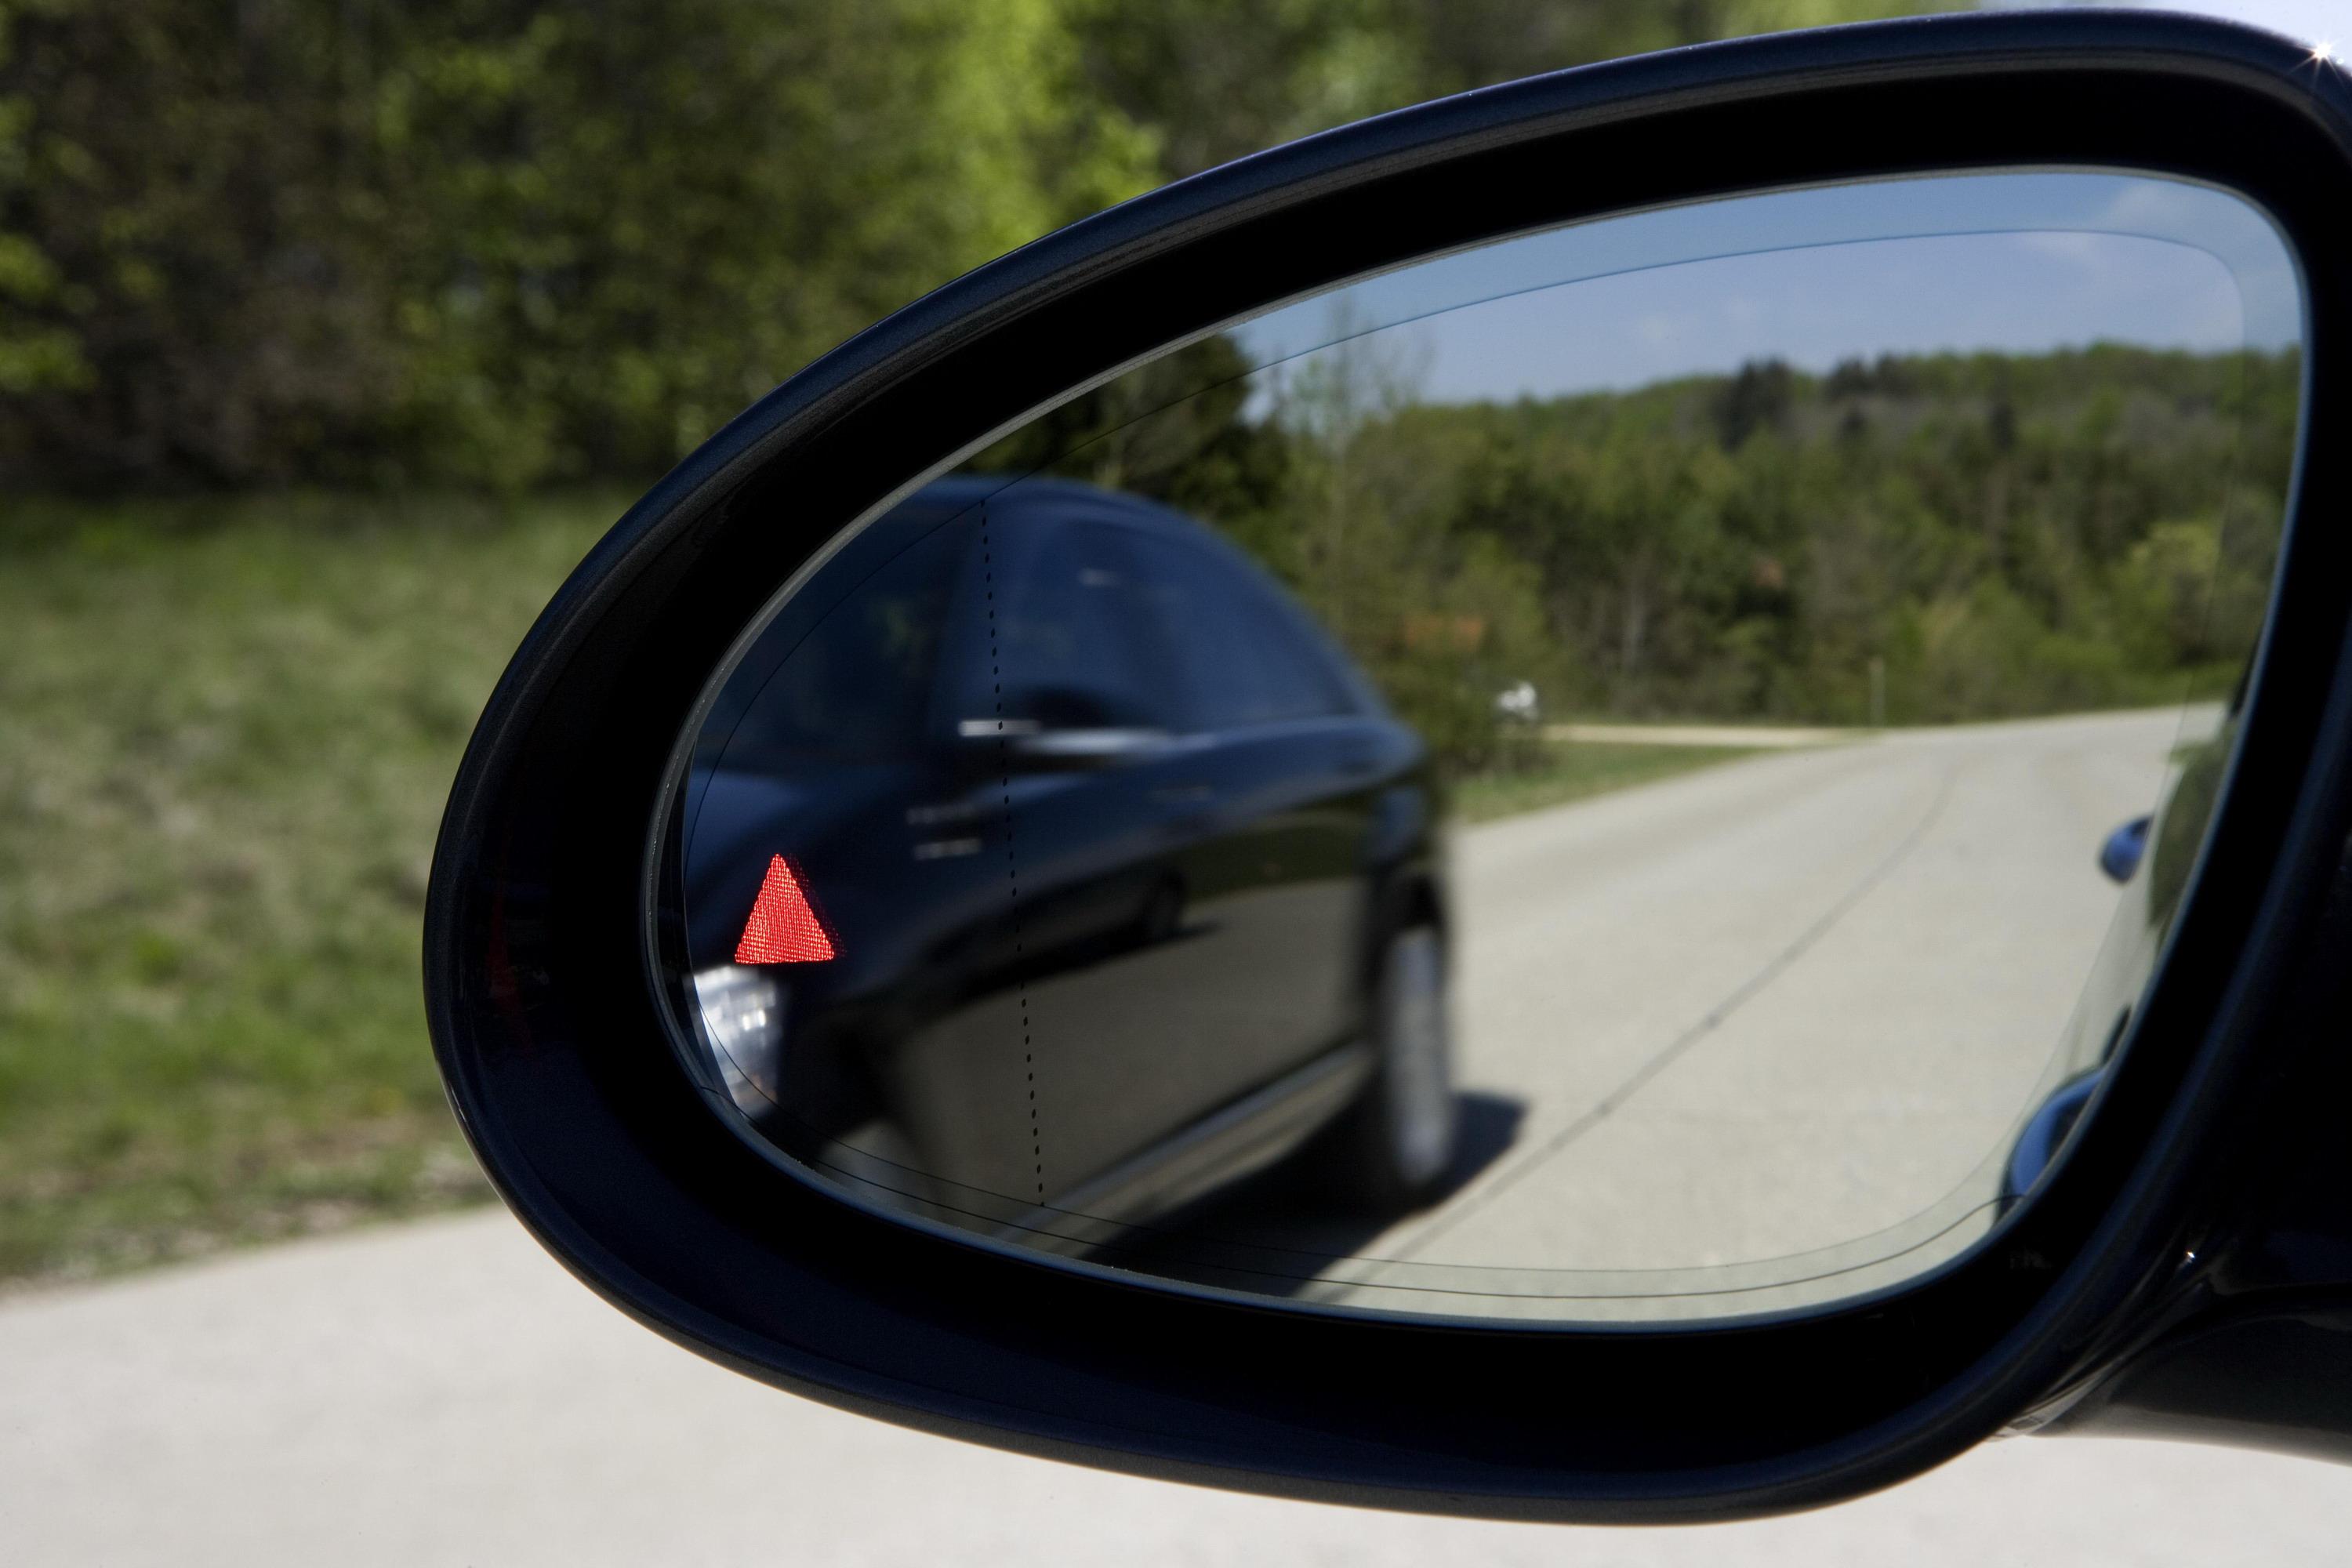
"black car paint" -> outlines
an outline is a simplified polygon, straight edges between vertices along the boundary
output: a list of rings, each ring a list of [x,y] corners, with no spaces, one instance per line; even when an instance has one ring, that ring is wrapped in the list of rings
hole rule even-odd
[[[1902,1288],[1809,1314],[1631,1331],[1380,1321],[1136,1284],[897,1226],[794,1180],[726,1137],[662,1046],[662,971],[645,956],[676,952],[675,902],[638,835],[677,816],[667,785],[702,683],[772,588],[901,485],[1090,376],[1265,301],[1443,247],[1592,214],[1735,190],[1941,168],[2106,163],[2214,180],[2267,205],[2298,249],[2310,288],[2305,426],[2333,433],[2352,418],[2352,89],[2288,40],[2183,16],[2081,13],[1977,15],[1782,36],[1636,58],[1466,95],[1311,139],[1170,187],[1034,244],[912,306],[806,369],[679,466],[593,550],[527,638],[477,729],[446,816],[427,909],[427,1009],[452,1103],[499,1192],[551,1251],[615,1305],[690,1349],[781,1386],[887,1419],[1050,1457],[1263,1492],[1451,1513],[1585,1521],[1713,1521],[1822,1504],[1912,1476],[2007,1426],[2209,1434],[2344,1450],[2352,1419],[2352,1224],[2344,1214],[2347,900],[2339,869],[2352,812],[2352,479],[2341,441],[2305,441],[2281,582],[2217,821],[2158,976],[2070,1154],[1990,1244]]]
[[[1045,1237],[1060,1215],[1006,1215],[1005,1204],[1082,1208],[1091,1246],[1282,1157],[1328,1125],[1370,1073],[1366,1037],[1374,953],[1399,914],[1442,907],[1427,749],[1276,584],[1201,523],[1138,499],[1073,483],[962,478],[924,486],[803,587],[808,607],[783,606],[727,678],[722,733],[698,748],[682,861],[688,963],[698,974],[729,963],[771,857],[787,855],[835,940],[833,960],[770,968],[787,1032],[773,1104],[748,1106],[758,1134],[827,1172],[864,1171],[861,1191],[921,1203],[922,1212]],[[856,755],[807,754],[763,731],[794,657],[824,658],[821,637],[895,585],[929,594],[942,634],[911,679],[922,688],[903,735],[873,736]],[[1112,596],[1106,633],[1136,639],[1136,710],[1077,716],[1119,742],[1105,752],[1056,750],[1084,694],[1024,689],[998,631],[1074,566]],[[1183,679],[1182,613],[1210,618],[1198,592],[1223,596],[1314,679],[1317,711],[1235,724]],[[1200,1128],[1246,1102],[1253,1135],[1221,1138],[1210,1158]],[[1142,600],[1191,570],[1198,593],[1156,617]]]

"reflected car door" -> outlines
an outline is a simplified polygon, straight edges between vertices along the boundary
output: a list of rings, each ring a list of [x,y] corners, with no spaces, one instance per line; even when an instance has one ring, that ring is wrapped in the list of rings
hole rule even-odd
[[[1278,589],[1192,524],[1135,533],[1155,619],[1176,647],[1188,730],[1199,751],[1195,782],[1204,819],[1189,856],[1202,919],[1216,921],[1221,935],[1221,1008],[1213,1021],[1237,1078],[1266,1080],[1344,1040],[1360,1025],[1360,960],[1369,888],[1364,862],[1373,779],[1381,754],[1346,688],[1304,648]]]
[[[986,660],[966,659],[957,728],[971,749],[971,802],[1003,893],[1000,914],[974,935],[963,1001],[902,1045],[892,1071],[935,1175],[1028,1203],[1055,1203],[1150,1152],[1164,1139],[1251,1086],[1255,1062],[1237,1059],[1220,1033],[1248,1008],[1232,989],[1235,931],[1196,900],[1200,839],[1214,832],[1198,739],[1181,734],[1169,649],[1139,596],[1129,530],[1104,521],[999,503],[988,530],[992,612]]]

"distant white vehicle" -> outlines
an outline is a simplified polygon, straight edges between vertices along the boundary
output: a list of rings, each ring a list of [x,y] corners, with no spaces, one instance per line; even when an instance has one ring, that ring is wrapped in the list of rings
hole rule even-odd
[[[1529,724],[1538,722],[1541,715],[1538,690],[1532,682],[1522,680],[1505,689],[1496,695],[1494,705],[1498,717],[1505,721]]]

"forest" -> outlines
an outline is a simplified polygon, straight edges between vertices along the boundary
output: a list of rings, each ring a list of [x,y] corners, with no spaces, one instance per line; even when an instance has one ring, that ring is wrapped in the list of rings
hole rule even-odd
[[[664,0],[664,4],[550,5],[541,0],[0,0],[0,483],[95,495],[311,485],[379,491],[424,486],[520,492],[605,480],[643,485],[797,367],[931,287],[1066,222],[1177,176],[1358,116],[1512,77],[1702,39],[1916,9],[1900,0]]]
[[[2266,602],[2295,433],[2300,363],[2292,352],[2201,354],[2102,344],[2047,353],[1888,355],[1809,374],[1774,359],[1633,389],[1507,403],[1432,403],[1384,381],[1369,350],[1318,361],[1263,394],[1231,340],[1212,339],[1075,400],[972,460],[976,469],[1055,472],[1156,497],[1223,529],[1290,585],[1459,769],[1507,765],[1513,728],[1496,720],[1492,697],[1507,683],[1534,682],[1548,713],[1906,725],[2153,704],[2227,694],[2250,651]]]

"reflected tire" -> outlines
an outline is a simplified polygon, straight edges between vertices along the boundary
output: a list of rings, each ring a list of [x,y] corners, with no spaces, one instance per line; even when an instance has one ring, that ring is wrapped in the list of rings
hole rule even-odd
[[[1423,1205],[1443,1189],[1455,1159],[1460,1118],[1454,1089],[1444,939],[1434,927],[1419,923],[1393,932],[1383,944],[1371,997],[1370,1041],[1374,1053],[1374,1076],[1335,1129],[1327,1176],[1349,1201],[1377,1211],[1398,1211]]]

